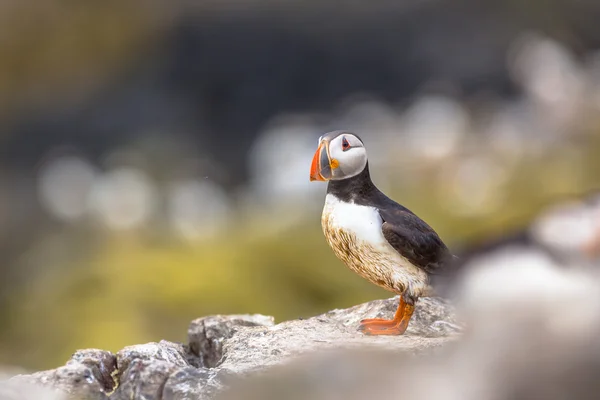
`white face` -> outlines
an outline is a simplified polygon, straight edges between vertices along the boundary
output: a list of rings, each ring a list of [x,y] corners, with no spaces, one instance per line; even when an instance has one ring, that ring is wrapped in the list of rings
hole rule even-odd
[[[362,142],[355,136],[349,133],[345,133],[334,138],[329,144],[329,154],[332,161],[337,159],[338,167],[332,170],[332,180],[343,180],[357,175],[363,171],[367,163],[367,157],[366,150]]]

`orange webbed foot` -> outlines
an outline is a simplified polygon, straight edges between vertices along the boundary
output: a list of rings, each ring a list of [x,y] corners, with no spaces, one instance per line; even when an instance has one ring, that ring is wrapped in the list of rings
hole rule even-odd
[[[408,327],[408,320],[402,320],[398,322],[393,320],[389,320],[384,323],[380,323],[362,324],[359,329],[363,334],[372,336],[381,335],[400,335],[404,334]]]
[[[360,321],[361,325],[372,325],[391,326],[395,325],[395,320],[391,320],[376,318],[374,319],[364,319]]]
[[[363,319],[359,328],[362,333],[368,335],[400,335],[404,334],[408,327],[408,325],[414,311],[414,306],[407,304],[401,296],[397,312],[392,320],[380,319]]]

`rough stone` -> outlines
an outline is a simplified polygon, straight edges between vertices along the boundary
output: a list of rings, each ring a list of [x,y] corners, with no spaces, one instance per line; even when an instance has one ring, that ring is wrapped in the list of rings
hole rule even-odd
[[[157,343],[155,342],[139,345],[128,346],[117,352],[116,356],[118,371],[118,377],[121,381],[121,375],[129,369],[129,364],[136,360],[149,362],[162,361],[175,367],[185,367],[190,365],[187,356],[187,350],[185,346],[181,344],[163,340]]]
[[[25,380],[7,380],[0,376],[0,400],[67,400],[67,394],[60,390],[42,386]]]
[[[259,370],[271,365],[281,364],[294,357],[309,352],[342,347],[362,347],[367,346],[384,347],[389,351],[417,352],[439,346],[453,339],[460,328],[453,315],[452,309],[445,301],[435,298],[422,299],[417,305],[413,319],[406,334],[401,336],[366,336],[358,331],[359,321],[365,318],[391,318],[397,308],[398,296],[390,299],[373,301],[347,309],[335,310],[309,319],[288,321],[271,326],[238,327],[237,333],[223,342],[223,355],[218,366],[239,374]]]
[[[95,349],[77,351],[65,366],[29,375],[20,375],[9,380],[12,385],[22,384],[56,389],[59,394],[71,395],[78,399],[103,400],[210,400],[237,381],[246,379],[253,373],[262,373],[274,366],[285,364],[307,354],[345,348],[359,349],[372,347],[383,349],[388,353],[410,355],[438,347],[457,338],[460,327],[455,319],[453,309],[445,301],[436,298],[422,299],[417,305],[411,325],[405,335],[373,337],[364,335],[358,331],[359,321],[364,318],[391,317],[397,309],[398,297],[370,302],[347,309],[338,309],[311,318],[294,320],[275,324],[273,317],[261,315],[215,315],[192,321],[188,331],[189,345],[162,341],[126,347],[115,354]]]
[[[220,377],[223,371],[218,369],[196,368],[189,367],[175,371],[167,380],[164,386],[162,396],[162,400],[204,400],[211,399],[220,391],[225,387]]]
[[[468,327],[456,342],[417,355],[406,352],[393,352],[393,341],[378,349],[363,347],[349,351],[328,349],[303,355],[239,380],[217,395],[216,400],[294,399],[329,400],[334,399],[355,400],[374,398],[436,399],[441,400],[529,400],[533,399],[556,400],[593,400],[598,398],[600,366],[600,279],[599,271],[575,267],[567,268],[541,263],[517,263],[512,256],[507,263],[486,264],[481,271],[470,271],[471,277],[456,288],[459,312]],[[431,323],[438,316],[425,317],[432,309],[432,303],[423,302],[424,311],[413,326],[413,331],[422,334],[432,333],[432,326],[455,326],[452,320],[449,325]],[[341,325],[353,325],[362,307],[378,306],[376,302],[355,308]],[[225,356],[230,352],[225,345]],[[396,341],[409,339],[410,335]]]
[[[112,392],[116,385],[116,383],[112,375],[117,369],[117,360],[114,354],[107,351],[96,349],[87,349],[83,350],[79,350],[73,354],[71,360],[74,362],[78,362],[84,365],[90,369],[93,375],[103,388],[106,393]]]
[[[163,340],[157,343],[153,342],[141,345],[127,346],[116,354],[118,372],[116,376],[119,385],[110,399],[162,399],[163,390],[168,379],[176,370],[183,368],[193,368],[198,362],[192,362],[193,358],[188,350],[187,346]]]
[[[66,365],[53,370],[39,372],[29,375],[18,375],[8,380],[13,385],[22,384],[28,387],[34,385],[54,389],[63,394],[71,396],[78,399],[87,400],[106,400],[108,397],[103,384],[95,376],[92,368],[74,360],[70,360]]]
[[[64,398],[66,396],[71,396],[80,399],[107,399],[107,395],[112,391],[115,385],[112,375],[116,368],[116,359],[114,355],[107,351],[95,349],[77,350],[65,365],[53,370],[39,372],[32,374],[18,374],[6,381],[4,386],[7,391],[20,387],[23,393],[36,393],[37,398],[44,399]],[[9,400],[10,396],[4,394]]]
[[[571,327],[549,329],[547,322],[533,316],[538,315],[536,310],[530,314],[531,319],[521,325],[513,324],[521,317],[505,316],[505,326],[493,331],[481,329],[470,331],[460,340],[443,347],[438,351],[419,355],[391,352],[384,348],[339,349],[308,353],[282,365],[278,365],[238,380],[216,395],[215,400],[280,400],[329,400],[333,399],[358,400],[373,398],[429,399],[446,400],[529,400],[533,399],[556,400],[594,400],[598,398],[600,383],[597,377],[600,372],[600,324],[593,329],[582,328],[575,332]]]
[[[450,336],[461,331],[463,329],[456,317],[454,308],[444,299],[433,297],[420,298],[417,302],[413,316],[404,337],[413,337],[417,336],[426,337],[443,337]],[[368,302],[346,309],[339,309],[333,310],[325,314],[328,318],[349,328],[351,331],[359,326],[360,320],[367,318],[392,318],[397,308],[399,300],[399,295],[392,298]]]
[[[222,347],[223,341],[232,337],[236,332],[238,327],[273,326],[274,322],[274,318],[270,316],[266,316],[258,314],[252,315],[218,315],[197,319],[191,322],[188,332],[188,339],[190,348],[193,353],[201,358],[203,366],[211,368],[217,365],[222,357]]]
[[[261,372],[238,379],[216,396],[216,400],[257,400],[261,399],[278,400],[302,400],[307,399],[316,400],[335,399],[354,400],[374,398],[411,398],[406,392],[384,393],[390,386],[390,377],[402,382],[408,381],[407,377],[415,369],[414,356],[404,353],[393,353],[381,348],[369,348],[367,349],[336,349],[302,355],[283,365],[272,366]]]
[[[111,397],[111,399],[119,400],[142,399],[146,400],[155,399],[159,400],[162,399],[162,394],[165,383],[168,378],[177,368],[174,364],[161,360],[151,360],[135,359],[128,363],[127,369],[121,375],[121,382]]]

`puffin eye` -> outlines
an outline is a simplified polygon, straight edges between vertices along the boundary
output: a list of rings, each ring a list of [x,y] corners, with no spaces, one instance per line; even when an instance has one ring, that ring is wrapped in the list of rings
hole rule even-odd
[[[349,143],[345,137],[343,137],[342,140],[342,148],[344,152],[350,148],[350,144]]]

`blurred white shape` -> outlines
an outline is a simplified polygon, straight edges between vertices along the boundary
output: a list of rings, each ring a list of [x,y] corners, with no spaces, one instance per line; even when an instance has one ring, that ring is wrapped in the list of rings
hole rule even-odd
[[[323,183],[309,181],[309,174],[312,157],[317,148],[317,138],[324,133],[304,118],[289,118],[282,118],[275,122],[260,135],[251,149],[249,157],[250,177],[250,184],[254,198],[264,204],[275,204],[285,202],[303,202],[310,199],[315,192],[324,191]]]
[[[534,101],[546,108],[550,108],[551,114],[546,117],[561,120],[569,118],[577,111],[584,86],[582,71],[575,61],[573,55],[563,46],[557,42],[545,37],[534,34],[526,34],[514,43],[511,50],[512,56],[509,62],[509,68],[515,78],[525,89]]]
[[[113,169],[96,180],[93,187],[90,202],[91,209],[100,220],[111,229],[120,230],[130,229],[139,227],[149,219],[157,201],[157,195],[155,186],[146,173],[139,169],[127,167]]]
[[[554,269],[558,267],[548,254],[538,250],[526,249],[516,246],[508,246],[502,249],[478,257],[464,266],[464,276],[460,283],[460,288],[456,289],[467,308],[478,306],[487,307],[486,301],[492,304],[498,301],[510,300],[515,301],[521,296],[530,296],[533,289],[540,290],[536,295],[554,297],[559,292],[551,290],[561,283],[557,279]]]
[[[168,192],[168,212],[170,222],[174,230],[186,240],[198,240],[214,234],[226,223],[231,209],[230,200],[224,191],[211,181],[199,181],[190,179],[173,183]]]
[[[441,203],[446,205],[450,211],[460,215],[468,215],[473,216],[492,212],[504,203],[504,192],[502,188],[509,176],[509,171],[503,166],[489,158],[479,157],[471,157],[459,161],[457,168],[444,168],[439,178],[440,197],[445,200]]]
[[[523,318],[532,318],[532,311],[546,322],[546,327],[559,334],[575,335],[588,333],[600,323],[600,294],[598,276],[581,270],[557,264],[546,253],[537,250],[514,247],[507,247],[478,258],[466,265],[459,284],[456,288],[457,305],[472,320],[478,320],[479,329],[496,330],[505,323],[499,316],[509,312],[512,319],[518,320],[521,313]],[[568,313],[556,311],[565,308],[566,298],[569,304],[585,305],[580,307],[570,307]]]
[[[540,242],[555,248],[572,252],[580,252],[585,245],[592,241],[598,232],[597,210],[588,207],[582,202],[572,202],[551,207],[544,211],[540,217],[532,224],[531,231]]]
[[[406,138],[405,142],[408,150],[433,160],[441,159],[450,155],[456,150],[462,138],[467,132],[470,121],[469,116],[460,103],[450,98],[443,96],[428,95],[418,99],[404,114],[401,119],[402,131]]]
[[[54,216],[66,221],[72,221],[81,217],[86,211],[90,193],[96,174],[94,167],[88,161],[76,156],[64,156],[52,160],[41,167],[38,176],[38,181],[39,199],[43,207]]]

